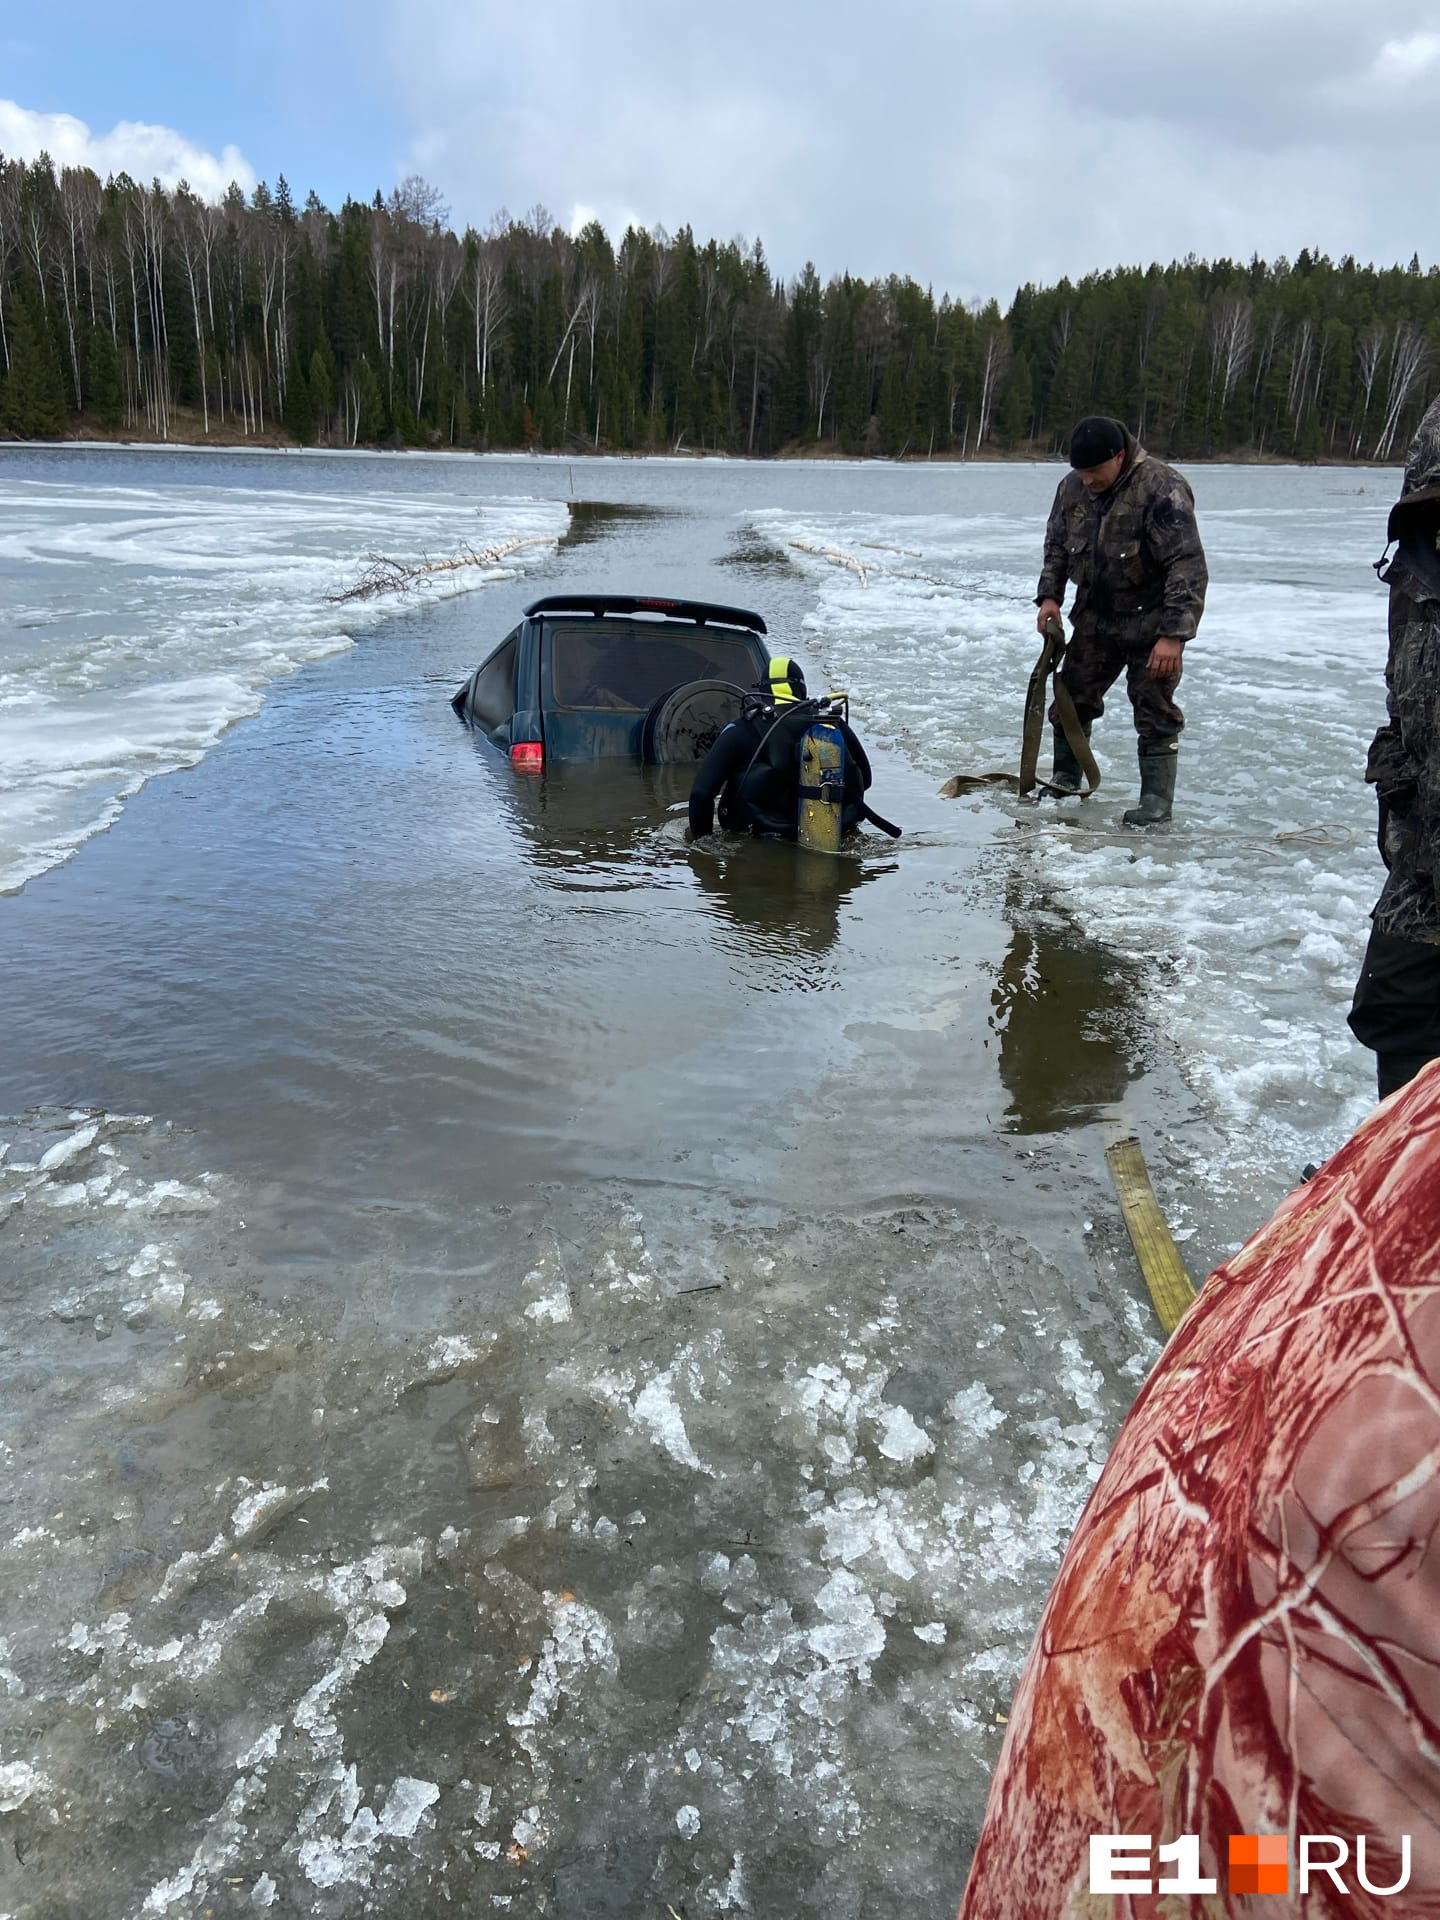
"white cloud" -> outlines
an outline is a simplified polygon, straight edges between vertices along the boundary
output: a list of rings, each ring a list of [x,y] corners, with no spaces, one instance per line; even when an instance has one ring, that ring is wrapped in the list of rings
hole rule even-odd
[[[571,236],[577,236],[589,223],[598,222],[613,242],[617,242],[627,228],[646,229],[650,224],[642,214],[632,206],[617,204],[604,209],[585,201],[576,201],[568,220],[564,223]]]
[[[1440,65],[1440,31],[1422,30],[1403,38],[1386,41],[1376,59],[1373,70],[1375,78],[1385,84],[1405,87]]]
[[[237,147],[227,145],[217,157],[171,128],[123,120],[107,133],[96,135],[84,122],[70,115],[33,112],[10,100],[0,99],[0,152],[10,158],[30,161],[47,151],[58,169],[68,166],[92,168],[102,179],[123,171],[145,186],[157,177],[170,188],[183,178],[202,199],[218,201],[233,180],[250,192],[259,176]]]
[[[958,296],[1009,299],[1018,284],[1186,255],[1292,257],[1304,246],[1385,263],[1435,255],[1431,181],[1440,174],[1440,113],[1423,105],[1440,72],[1436,0],[1220,0],[1138,11],[1129,0],[971,0],[735,0],[721,13],[676,8],[672,0],[553,0],[544,8],[517,8],[511,0],[410,0],[402,27],[377,16],[376,55],[384,60],[394,109],[411,123],[411,162],[437,181],[460,219],[484,227],[498,207],[572,209],[572,228],[594,209],[614,240],[626,225],[692,227],[698,239],[762,239],[771,268],[789,279],[812,259],[822,276],[905,274]]]

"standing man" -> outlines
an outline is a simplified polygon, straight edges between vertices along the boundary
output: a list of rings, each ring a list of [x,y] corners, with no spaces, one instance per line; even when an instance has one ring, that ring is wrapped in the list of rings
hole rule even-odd
[[[1389,650],[1386,670],[1388,723],[1375,734],[1364,777],[1376,787],[1379,809],[1379,848],[1388,875],[1372,917],[1372,930],[1348,1021],[1357,1039],[1377,1054],[1378,1093],[1382,1099],[1412,1078],[1426,1062],[1440,1054],[1440,742],[1440,398],[1425,413],[1408,456],[1401,496],[1389,515],[1386,539],[1398,548],[1383,576],[1389,588]]]
[[[1038,630],[1060,614],[1067,583],[1073,583],[1072,638],[1059,676],[1069,691],[1086,736],[1104,709],[1104,695],[1124,671],[1138,738],[1141,799],[1122,816],[1126,826],[1149,827],[1171,819],[1182,714],[1172,697],[1181,676],[1184,644],[1194,636],[1203,610],[1208,577],[1189,484],[1173,468],[1149,456],[1119,420],[1096,415],[1080,420],[1071,434],[1071,471],[1058,488],[1045,533],[1043,567],[1037,591]],[[1054,731],[1053,790],[1062,794],[1080,791],[1081,769],[1052,708],[1049,715]]]

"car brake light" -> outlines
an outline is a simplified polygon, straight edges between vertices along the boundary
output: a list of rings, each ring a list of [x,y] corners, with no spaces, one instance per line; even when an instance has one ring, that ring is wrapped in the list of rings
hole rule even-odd
[[[666,610],[674,610],[679,604],[676,600],[652,597],[643,597],[637,599],[635,603],[638,607],[642,607]]]
[[[512,766],[519,770],[538,773],[544,770],[544,751],[543,744],[539,742],[520,742],[511,746],[510,755]]]

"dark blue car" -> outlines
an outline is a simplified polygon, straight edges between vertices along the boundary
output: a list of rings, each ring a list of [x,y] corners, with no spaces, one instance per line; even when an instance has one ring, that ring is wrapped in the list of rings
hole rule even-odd
[[[701,760],[722,728],[739,714],[744,693],[763,680],[769,661],[765,622],[758,614],[729,606],[651,597],[560,595],[538,600],[452,698],[459,716],[507,754],[515,767],[536,772],[551,764],[613,758],[669,763]]]

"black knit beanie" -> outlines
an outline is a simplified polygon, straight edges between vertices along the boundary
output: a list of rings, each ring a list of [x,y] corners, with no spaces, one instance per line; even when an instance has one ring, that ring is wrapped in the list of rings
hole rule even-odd
[[[1103,464],[1124,449],[1125,439],[1123,427],[1115,419],[1103,416],[1088,416],[1077,423],[1072,430],[1070,448],[1070,465],[1076,469],[1089,469]]]

